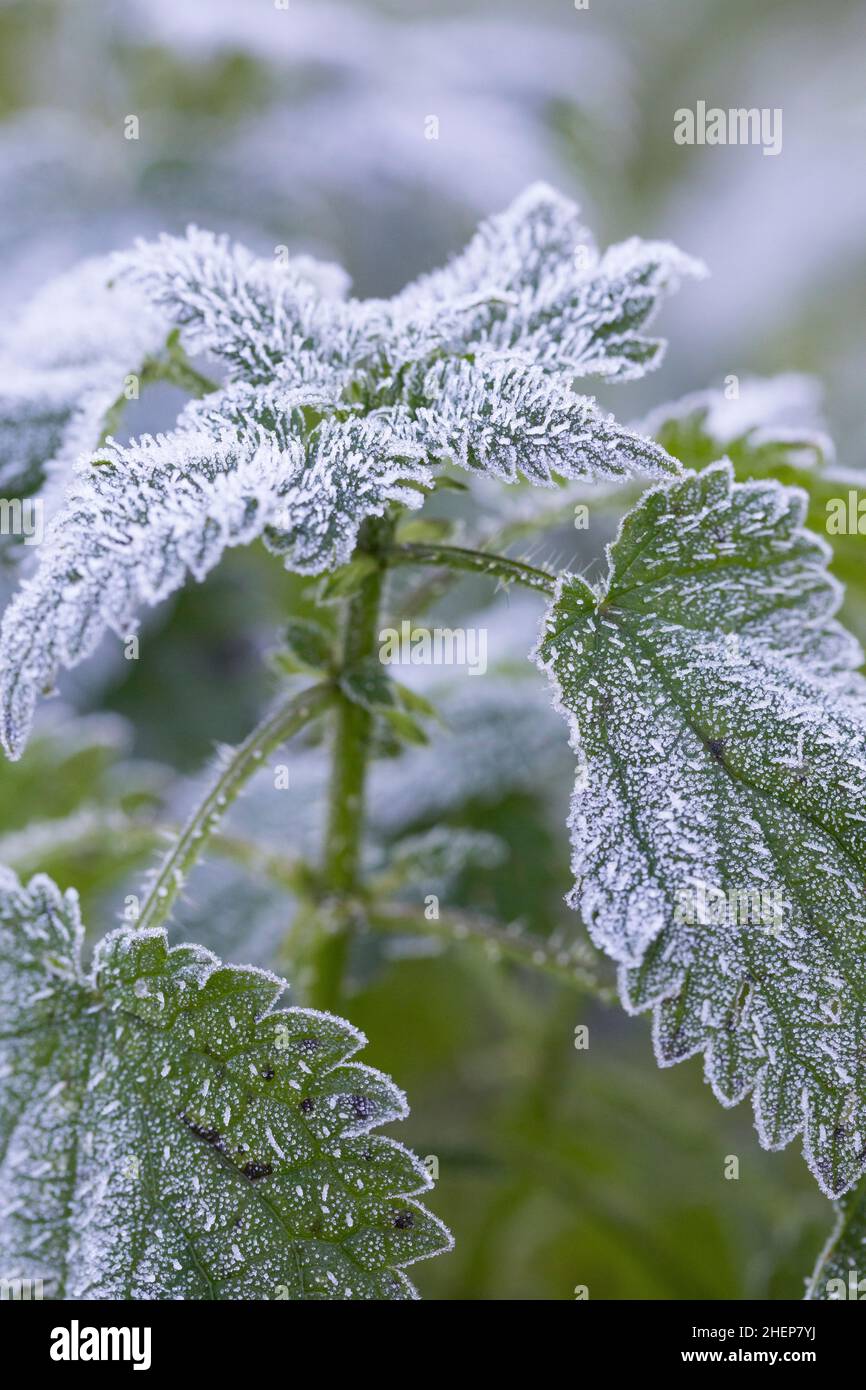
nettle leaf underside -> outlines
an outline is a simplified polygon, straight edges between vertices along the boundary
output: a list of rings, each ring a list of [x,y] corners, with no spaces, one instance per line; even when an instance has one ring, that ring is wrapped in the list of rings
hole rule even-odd
[[[570,902],[581,909],[594,941],[620,963],[620,996],[630,1013],[653,1008],[656,1058],[666,1066],[703,1052],[706,1076],[722,1104],[734,1105],[750,1092],[762,1145],[780,1149],[802,1132],[806,1160],[827,1195],[841,1194],[866,1170],[866,703],[855,669],[863,658],[857,645],[834,619],[840,592],[826,571],[827,546],[801,528],[805,497],[774,482],[735,484],[727,462],[648,493],[626,518],[609,552],[610,576],[599,592],[572,574],[561,578],[536,653],[569,724],[580,765],[570,815],[576,883]]]
[[[0,882],[0,999],[4,1021],[0,1093],[0,1266],[8,1278],[41,1278],[49,1297],[111,1299],[403,1299],[417,1296],[402,1268],[450,1247],[449,1233],[414,1197],[431,1185],[420,1162],[397,1142],[371,1131],[407,1113],[404,1097],[384,1074],[349,1060],[366,1039],[343,1020],[310,1009],[276,1009],[284,982],[258,969],[225,966],[197,945],[168,948],[163,930],[119,929],[100,942],[89,974],[80,967],[82,932],[76,898],[40,875],[25,888],[6,870]]]

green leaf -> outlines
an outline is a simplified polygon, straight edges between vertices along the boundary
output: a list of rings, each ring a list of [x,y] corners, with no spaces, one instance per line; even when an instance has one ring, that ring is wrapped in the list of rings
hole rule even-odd
[[[1,1179],[0,1266],[8,1277],[41,1278],[50,1297],[110,1299],[402,1299],[416,1295],[402,1267],[449,1247],[448,1233],[413,1197],[430,1185],[417,1158],[373,1129],[406,1114],[405,1098],[383,1074],[348,1060],[366,1041],[349,1023],[309,1009],[276,1009],[284,982],[260,969],[225,966],[197,945],[168,948],[164,931],[120,929],[101,940],[89,974],[81,966],[82,930],[75,893],[62,895],[50,879],[39,875],[25,889],[8,870],[0,874],[0,1003],[3,1019],[0,1113]]]
[[[331,637],[327,630],[318,623],[310,619],[297,618],[291,620],[284,629],[284,640],[289,651],[280,655],[288,655],[296,664],[296,669],[322,673],[329,669],[333,660],[333,651]]]
[[[436,478],[430,492],[443,491],[469,492],[469,485],[461,480],[446,473],[440,473]]]
[[[378,562],[372,555],[360,554],[325,578],[321,583],[319,591],[323,601],[332,601],[345,598],[357,592],[366,578],[377,568]]]
[[[776,414],[772,388],[779,394],[785,382],[784,377],[778,382],[743,382],[743,391],[747,398],[742,408],[738,400],[728,401],[717,391],[697,393],[653,413],[644,426],[664,448],[687,467],[700,468],[725,455],[732,461],[737,478],[779,477],[782,469],[820,469],[832,456],[832,446],[824,434],[816,429],[781,427],[772,419],[761,419],[762,405],[769,415]],[[761,402],[761,386],[769,399]]]
[[[846,587],[840,615],[862,643],[866,640],[866,492],[863,474],[836,466],[831,442],[820,427],[820,419],[807,426],[780,425],[779,421],[806,415],[810,421],[815,414],[815,382],[794,375],[740,383],[741,399],[727,401],[719,390],[696,393],[653,413],[643,427],[688,468],[698,468],[725,455],[731,460],[737,480],[773,477],[783,484],[800,486],[808,493],[807,525],[827,537],[833,552],[829,570]]]
[[[376,657],[369,657],[339,674],[338,683],[343,694],[350,700],[368,711],[385,710],[393,706],[395,698],[392,681],[379,661]]]
[[[432,702],[418,692],[400,682],[392,681],[393,687],[398,700],[405,710],[432,718],[439,719],[439,714]]]
[[[807,1286],[806,1299],[826,1301],[861,1300],[866,1298],[866,1179],[862,1181],[836,1205],[837,1220],[833,1231],[819,1258]]]
[[[425,745],[429,742],[427,733],[414,717],[404,710],[384,707],[379,711],[386,719],[400,739],[407,743],[418,745]]]
[[[410,518],[406,520],[401,519],[398,524],[396,532],[397,539],[402,542],[431,542],[447,540],[455,530],[455,522],[446,518]]]
[[[855,669],[863,654],[834,618],[839,589],[827,573],[827,546],[801,528],[806,498],[773,482],[734,483],[729,463],[722,463],[646,496],[626,518],[610,551],[608,580],[598,592],[577,576],[562,576],[537,652],[569,723],[580,766],[571,808],[575,908],[579,905],[595,942],[621,964],[620,993],[629,1012],[654,1008],[656,1057],[665,1066],[703,1052],[706,1077],[724,1105],[751,1095],[763,1146],[780,1149],[801,1132],[808,1164],[828,1196],[844,1192],[866,1169],[866,1064],[862,1036],[866,989],[866,702]]]

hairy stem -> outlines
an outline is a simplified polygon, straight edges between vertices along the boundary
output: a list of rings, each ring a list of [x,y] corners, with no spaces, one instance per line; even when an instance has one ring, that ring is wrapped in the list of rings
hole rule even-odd
[[[262,765],[262,760],[328,707],[335,696],[331,685],[323,684],[311,688],[279,704],[224,761],[216,778],[192,813],[160,867],[144,899],[138,921],[140,929],[158,927],[165,922],[190,870],[198,860],[229,806],[233,803],[247,781]]]
[[[494,577],[504,582],[513,582],[550,595],[554,592],[555,576],[544,570],[504,556],[465,548],[433,543],[423,544],[401,544],[390,547],[388,551],[388,562],[393,565],[403,564],[441,566],[449,569],[475,572]]]
[[[337,900],[350,898],[358,889],[364,818],[363,802],[373,718],[370,712],[340,692],[337,697],[332,773],[323,869],[324,889]],[[389,521],[370,518],[362,526],[356,553],[371,555],[380,562],[366,575],[345,606],[340,667],[346,671],[373,655],[377,649],[379,616],[385,573],[383,554],[393,528]],[[353,915],[348,905],[338,906],[314,950],[312,996],[316,1007],[334,1010],[339,1004],[352,932]]]
[[[595,973],[593,954],[582,940],[568,942],[534,935],[522,928],[519,923],[503,926],[476,913],[457,908],[441,911],[438,919],[428,920],[404,904],[375,906],[370,915],[371,925],[389,930],[430,934],[449,940],[479,945],[491,959],[507,959],[534,971],[543,973],[606,1003],[615,1000],[615,991],[601,984]]]

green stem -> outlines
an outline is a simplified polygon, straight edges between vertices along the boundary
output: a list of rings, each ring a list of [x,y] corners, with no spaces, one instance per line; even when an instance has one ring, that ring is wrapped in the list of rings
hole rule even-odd
[[[218,384],[194,368],[177,342],[170,344],[167,357],[147,356],[136,374],[139,388],[161,381],[176,386],[194,398],[198,399],[219,389]],[[105,413],[97,445],[99,449],[115,434],[120,427],[129,398],[124,390],[120,392]]]
[[[333,701],[334,693],[330,685],[323,684],[311,688],[280,703],[226,759],[217,777],[194,810],[159,869],[145,897],[137,923],[139,929],[159,927],[165,922],[190,870],[198,860],[229,806],[233,803],[248,780],[262,765],[264,759],[325,709]]]
[[[160,379],[186,392],[195,399],[199,399],[220,389],[218,383],[199,371],[188,361],[182,349],[174,347],[168,361],[165,365]]]
[[[504,582],[514,582],[549,595],[553,594],[556,580],[555,576],[544,570],[501,555],[443,544],[429,543],[425,544],[401,544],[390,547],[388,551],[388,562],[394,565],[403,564],[441,566],[454,570],[462,570],[480,573],[495,577]]]
[[[324,893],[346,900],[358,891],[364,817],[363,803],[373,719],[371,712],[341,693],[337,697],[336,725],[333,748],[333,764],[323,868]],[[370,518],[362,526],[356,553],[371,555],[380,562],[367,573],[347,604],[343,622],[341,668],[346,671],[369,658],[377,650],[379,617],[385,572],[383,553],[392,531],[392,522]],[[323,913],[319,925],[328,924],[314,948],[312,996],[316,1007],[332,1011],[339,1005],[355,916],[348,905],[337,902],[337,910],[327,920]]]
[[[265,850],[254,842],[239,836],[216,833],[210,840],[211,848],[215,854],[242,867],[251,874],[257,875],[295,896],[299,896],[309,892],[311,887],[310,869],[303,860]]]
[[[427,920],[404,904],[375,906],[370,915],[370,925],[388,930],[432,934],[450,941],[465,942],[483,947],[489,958],[510,960],[534,971],[546,974],[607,1004],[615,1000],[615,991],[601,984],[595,974],[592,954],[582,941],[566,942],[530,934],[517,923],[505,927],[473,912],[450,908],[441,912],[438,919]]]

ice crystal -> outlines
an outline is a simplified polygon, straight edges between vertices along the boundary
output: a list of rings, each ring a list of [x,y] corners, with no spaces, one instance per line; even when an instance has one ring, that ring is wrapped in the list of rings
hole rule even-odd
[[[340,1018],[307,1009],[276,1009],[284,982],[259,969],[225,966],[201,946],[168,947],[163,931],[116,930],[100,942],[89,974],[80,965],[82,933],[76,898],[40,875],[26,887],[5,870],[0,878],[0,992],[4,1021],[0,1078],[0,1264],[8,1278],[40,1278],[49,1297],[105,1299],[403,1299],[417,1296],[403,1267],[450,1247],[448,1232],[414,1197],[431,1186],[421,1162],[399,1144],[372,1131],[408,1113],[404,1096],[385,1075],[350,1059],[366,1039]]]
[[[114,259],[111,272],[127,293],[143,295],[156,322],[174,324],[188,350],[217,360],[223,385],[183,411],[172,434],[106,446],[78,463],[69,494],[42,546],[38,567],[8,609],[0,636],[2,739],[9,756],[20,756],[38,694],[52,688],[57,672],[90,654],[106,627],[127,636],[142,605],[158,603],[191,576],[201,580],[227,547],[262,537],[288,568],[311,575],[340,566],[351,556],[362,520],[393,505],[420,506],[433,466],[445,460],[505,479],[550,484],[553,476],[600,478],[673,474],[678,466],[659,446],[622,428],[571,387],[575,375],[630,378],[656,365],[662,345],[643,333],[663,296],[698,265],[665,244],[628,242],[599,256],[581,225],[575,205],[544,185],[534,185],[503,213],[484,223],[466,251],[443,270],[416,282],[391,301],[346,299],[343,272],[307,257],[270,262],[205,231],[160,239]]]
[[[772,481],[735,484],[729,463],[722,463],[647,494],[626,518],[610,551],[608,583],[598,592],[574,575],[562,577],[536,653],[569,720],[579,767],[570,816],[576,884],[570,902],[581,909],[594,941],[620,963],[620,994],[629,1012],[653,1008],[655,1048],[661,1066],[703,1053],[707,1077],[722,1104],[733,1105],[751,1091],[759,1135],[765,1147],[781,1148],[802,1131],[805,1155],[823,1190],[832,1196],[846,1190],[866,1168],[866,1105],[863,1098],[862,1002],[866,985],[866,913],[862,904],[866,859],[866,706],[854,671],[863,654],[834,618],[840,591],[826,571],[828,546],[802,529],[805,495]]]

